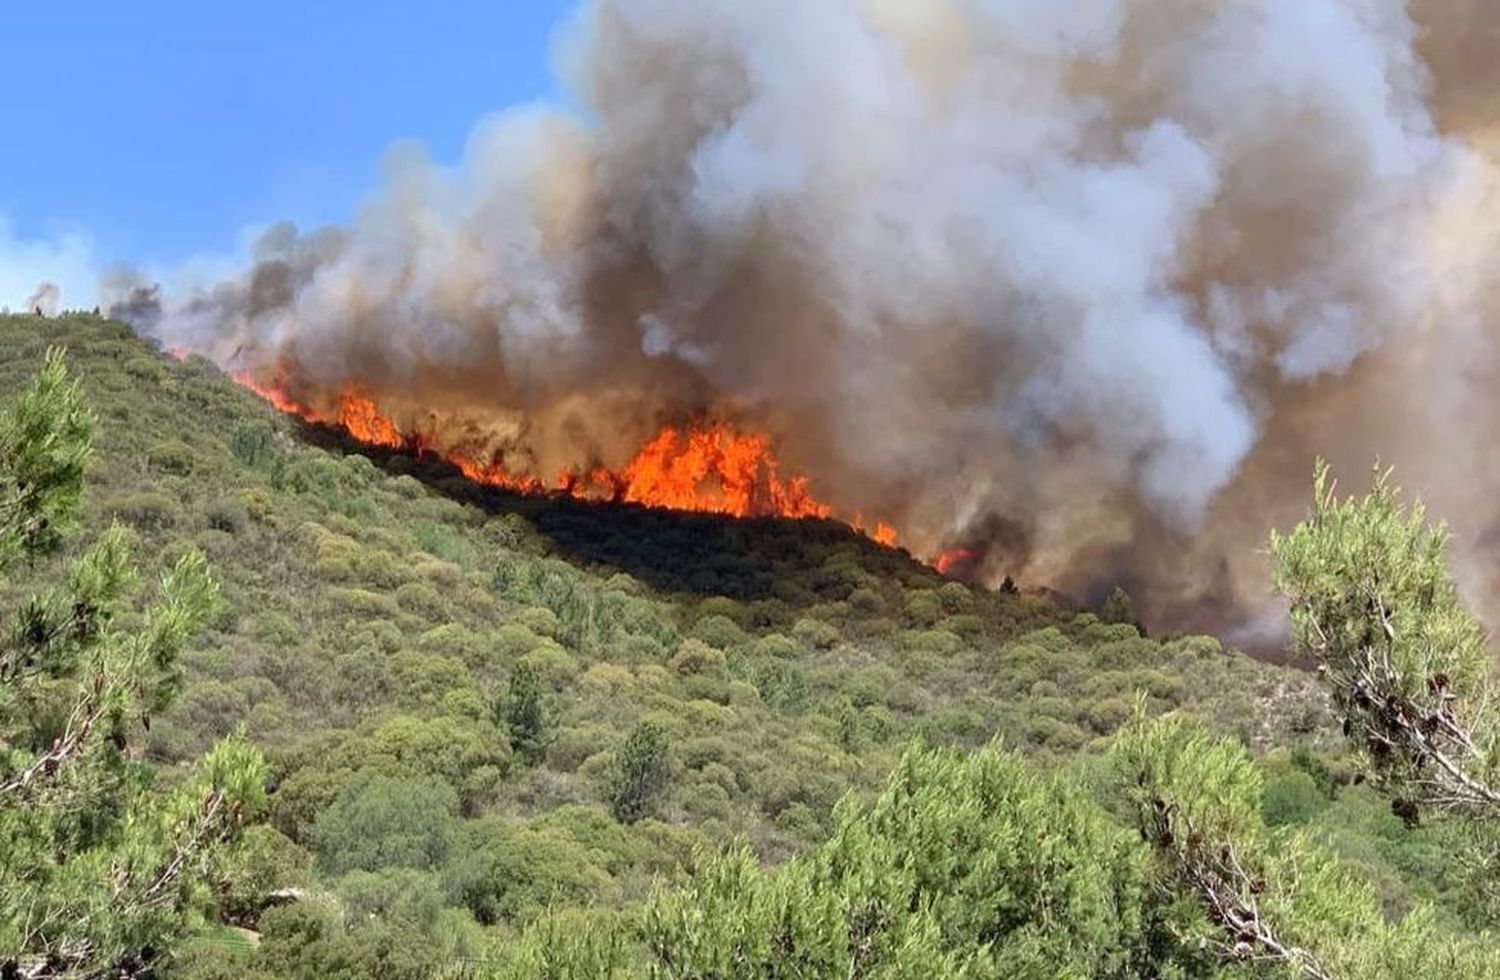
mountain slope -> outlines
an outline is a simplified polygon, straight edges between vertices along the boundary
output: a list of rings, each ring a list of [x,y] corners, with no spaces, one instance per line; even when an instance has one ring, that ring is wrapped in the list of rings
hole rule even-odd
[[[747,521],[516,496],[471,484],[443,463],[369,451],[285,418],[201,360],[173,361],[117,324],[86,315],[53,319],[0,317],[0,398],[18,391],[50,344],[64,344],[100,419],[97,458],[89,474],[86,539],[113,520],[130,526],[150,573],[194,545],[207,555],[223,586],[224,604],[189,656],[185,697],[143,735],[148,759],[170,780],[178,766],[241,725],[276,764],[269,825],[250,834],[243,871],[216,903],[220,917],[251,928],[287,888],[362,933],[348,957],[377,956],[382,974],[420,976],[435,963],[485,955],[497,940],[551,906],[631,907],[658,876],[674,877],[693,864],[695,849],[746,841],[760,861],[777,862],[826,837],[839,798],[876,790],[911,740],[975,750],[997,737],[1051,768],[1090,758],[1129,716],[1138,691],[1152,713],[1184,708],[1263,752],[1311,740],[1331,728],[1323,698],[1308,675],[1251,660],[1201,636],[1158,641],[1037,597],[977,591],[830,522]],[[1293,820],[1366,821],[1343,848],[1379,876],[1393,909],[1419,891],[1408,846],[1357,791],[1331,801],[1336,772],[1281,750],[1264,762]],[[620,809],[622,756],[645,724],[666,746],[638,808]],[[302,957],[271,929],[263,956]],[[211,972],[211,957],[188,952],[180,969]],[[5,582],[8,601],[35,585]]]

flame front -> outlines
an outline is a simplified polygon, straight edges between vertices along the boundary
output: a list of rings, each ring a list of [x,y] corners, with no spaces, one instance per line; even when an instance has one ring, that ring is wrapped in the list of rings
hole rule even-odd
[[[534,475],[512,473],[499,458],[481,459],[455,448],[443,448],[427,434],[403,432],[356,384],[346,384],[333,411],[320,411],[290,395],[281,377],[264,384],[245,372],[232,377],[281,411],[316,424],[336,427],[366,446],[439,454],[474,482],[524,493],[557,493],[580,499],[616,501],[663,509],[722,514],[735,517],[835,518],[834,508],[813,497],[806,476],[784,476],[768,435],[744,432],[721,420],[686,427],[664,426],[619,470],[601,467],[590,471],[564,470],[550,482]],[[881,522],[869,526],[860,515],[847,523],[883,546],[894,547],[899,539],[894,526]]]

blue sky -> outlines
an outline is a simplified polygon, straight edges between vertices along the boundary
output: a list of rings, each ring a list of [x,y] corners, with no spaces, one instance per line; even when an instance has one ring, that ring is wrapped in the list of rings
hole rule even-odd
[[[54,3],[0,2],[0,35],[7,39],[0,113],[5,135],[0,147],[0,302],[19,302],[10,292],[50,261],[63,269],[58,278],[78,278],[80,266],[124,260],[158,269],[197,255],[233,252],[243,229],[285,217],[310,225],[341,221],[376,182],[381,154],[396,139],[417,138],[440,160],[453,160],[478,117],[517,103],[559,96],[549,66],[551,35],[575,4],[570,0],[418,0],[206,2],[202,0],[68,0]]]

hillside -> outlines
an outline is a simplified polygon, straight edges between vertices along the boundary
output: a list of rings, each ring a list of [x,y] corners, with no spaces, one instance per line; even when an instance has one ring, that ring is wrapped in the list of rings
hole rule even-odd
[[[75,551],[115,520],[128,526],[148,576],[194,546],[206,555],[223,591],[210,629],[192,644],[182,699],[142,733],[143,757],[166,783],[216,740],[240,727],[271,756],[274,775],[267,820],[248,833],[240,872],[210,904],[210,922],[168,971],[173,976],[427,976],[436,968],[501,957],[509,936],[559,909],[635,910],[657,882],[680,880],[708,854],[743,843],[758,864],[775,865],[829,838],[841,797],[873,798],[910,745],[978,750],[997,739],[1044,770],[1089,771],[1142,692],[1150,714],[1184,710],[1253,749],[1267,782],[1263,814],[1269,824],[1305,823],[1375,882],[1389,912],[1435,897],[1446,919],[1465,911],[1430,864],[1435,844],[1345,777],[1329,708],[1312,675],[1250,659],[1207,637],[1145,638],[1130,624],[1063,610],[1042,596],[975,590],[832,522],[748,521],[523,496],[473,485],[444,463],[360,449],[338,435],[287,419],[203,361],[170,359],[119,324],[86,316],[0,318],[0,401],[20,391],[49,345],[64,345],[101,422]],[[650,792],[622,803],[621,756],[660,750]],[[22,575],[3,582],[7,610],[37,583]]]

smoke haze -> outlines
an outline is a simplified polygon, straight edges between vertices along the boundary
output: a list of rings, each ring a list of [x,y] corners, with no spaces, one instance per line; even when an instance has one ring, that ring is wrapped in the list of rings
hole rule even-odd
[[[1322,453],[1356,487],[1378,455],[1456,525],[1459,571],[1475,599],[1496,592],[1500,455],[1490,431],[1500,400],[1492,331],[1500,192],[1492,154],[1500,144],[1500,29],[1477,0],[592,0],[559,37],[557,68],[582,113],[530,106],[480,121],[458,166],[437,166],[411,145],[391,149],[384,183],[347,227],[308,232],[273,225],[241,275],[176,295],[125,269],[107,276],[100,293],[143,331],[263,377],[276,372],[305,400],[330,399],[353,378],[394,418],[503,455],[510,467],[540,473],[624,460],[660,423],[705,415],[742,419],[775,435],[784,461],[841,510],[893,522],[918,554],[961,545],[983,554],[984,574],[1088,594],[1122,581],[1155,623],[1258,632],[1268,623],[1264,534],[1304,512],[1314,456]]]

